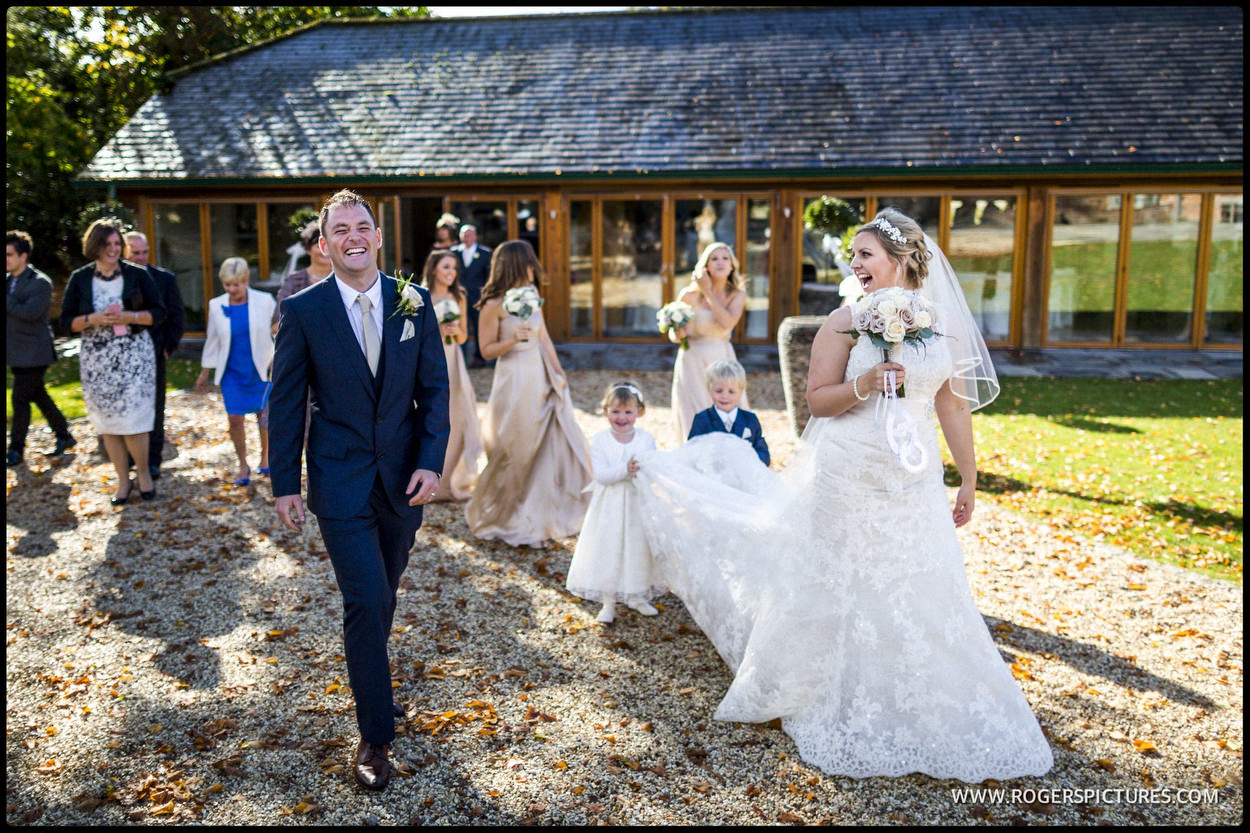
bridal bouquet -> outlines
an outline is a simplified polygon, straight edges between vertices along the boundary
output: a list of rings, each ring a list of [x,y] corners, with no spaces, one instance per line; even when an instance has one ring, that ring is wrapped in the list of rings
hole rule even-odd
[[[452,323],[460,319],[462,315],[459,305],[454,299],[449,298],[435,303],[434,308],[436,314],[437,320],[440,324]],[[452,336],[444,336],[445,344],[452,344],[454,340]]]
[[[656,314],[659,333],[667,335],[670,329],[679,329],[689,324],[693,317],[694,311],[690,305],[682,301],[674,301],[661,307]],[[688,339],[682,338],[680,345],[681,349],[688,349]]]
[[[545,303],[533,285],[526,285],[509,289],[505,294],[502,306],[507,313],[528,320],[533,313]]]
[[[856,302],[852,307],[852,330],[844,332],[856,338],[864,334],[876,346],[882,350],[885,361],[889,361],[889,351],[893,346],[903,343],[923,344],[940,333],[935,331],[936,313],[932,305],[917,292],[896,287],[875,291]],[[900,397],[904,395],[901,385],[896,394]]]

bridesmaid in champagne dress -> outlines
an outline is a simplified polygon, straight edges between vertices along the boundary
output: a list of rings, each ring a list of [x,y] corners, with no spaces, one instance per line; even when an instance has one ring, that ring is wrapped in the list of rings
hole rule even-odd
[[[513,546],[545,546],[550,540],[578,533],[592,496],[584,490],[592,481],[589,446],[576,421],[566,378],[544,324],[540,307],[525,321],[504,311],[503,304],[506,291],[534,283],[542,268],[529,243],[517,239],[500,245],[493,254],[490,275],[479,302],[479,341],[483,357],[497,360],[482,433],[488,462],[466,507],[466,520],[478,538],[501,540]]]
[[[459,319],[438,325],[443,338],[449,381],[449,406],[450,432],[440,488],[435,496],[435,501],[464,501],[470,497],[479,472],[479,459],[484,451],[477,414],[475,395],[460,346],[467,340],[467,295],[459,283],[460,259],[446,249],[430,252],[423,270],[423,285],[429,290],[438,321],[443,322],[443,313],[454,304],[460,315]]]
[[[692,282],[678,298],[694,308],[694,318],[686,327],[669,329],[669,339],[676,343],[688,338],[688,349],[679,349],[674,369],[672,388],[672,407],[674,422],[681,442],[687,440],[695,414],[713,405],[707,386],[705,371],[710,364],[721,359],[737,359],[729,339],[745,308],[746,293],[741,287],[741,270],[732,249],[725,243],[715,242],[705,248],[693,271]],[[745,392],[741,404],[742,409],[750,409]]]

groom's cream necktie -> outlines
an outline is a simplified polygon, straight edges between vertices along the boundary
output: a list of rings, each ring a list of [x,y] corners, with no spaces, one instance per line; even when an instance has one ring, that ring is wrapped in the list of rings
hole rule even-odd
[[[358,294],[357,301],[362,313],[362,329],[366,359],[371,372],[375,377],[376,375],[380,353],[380,343],[378,333],[371,315],[371,301],[365,294]]]

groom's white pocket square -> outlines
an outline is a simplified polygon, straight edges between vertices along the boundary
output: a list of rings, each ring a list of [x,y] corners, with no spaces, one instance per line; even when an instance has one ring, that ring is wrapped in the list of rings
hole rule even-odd
[[[415,328],[413,322],[410,320],[405,320],[400,340],[401,343],[414,337],[415,337]]]
[[[742,437],[747,440],[751,439],[751,431],[749,428],[745,428]]]

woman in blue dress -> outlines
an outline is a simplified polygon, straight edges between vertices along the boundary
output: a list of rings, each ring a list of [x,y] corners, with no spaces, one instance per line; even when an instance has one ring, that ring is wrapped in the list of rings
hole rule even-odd
[[[250,482],[251,469],[247,461],[245,415],[257,413],[260,448],[259,474],[268,474],[268,445],[267,404],[274,347],[271,324],[277,304],[272,295],[249,288],[249,266],[242,257],[230,257],[222,264],[219,275],[225,293],[212,299],[209,304],[207,330],[201,363],[203,369],[196,383],[196,391],[206,392],[210,371],[214,374],[213,383],[219,385],[229,421],[229,432],[240,466],[234,485],[245,486]]]

